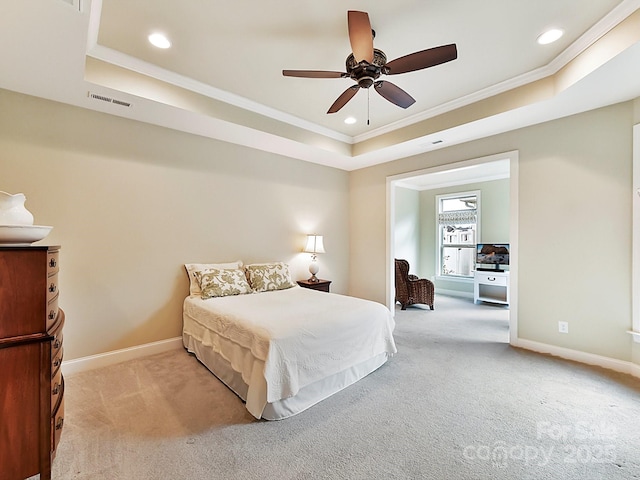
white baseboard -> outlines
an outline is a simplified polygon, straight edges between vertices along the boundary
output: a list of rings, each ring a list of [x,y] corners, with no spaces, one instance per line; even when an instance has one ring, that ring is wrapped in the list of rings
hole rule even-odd
[[[640,366],[631,362],[611,358],[570,349],[523,339],[516,339],[516,341],[511,343],[512,346],[541,353],[549,354],[555,356],[565,359],[600,367],[631,375],[640,379]]]
[[[65,376],[70,376],[74,374],[120,363],[129,360],[172,350],[183,348],[182,336],[169,339],[96,355],[89,356],[63,362],[62,369]],[[556,356],[568,360],[576,361],[581,363],[598,366],[634,376],[640,379],[640,365],[629,362],[542,343],[523,339],[517,339],[510,344],[515,347]]]
[[[169,339],[150,343],[100,354],[80,358],[67,361],[63,361],[61,368],[65,376],[70,376],[74,374],[120,363],[129,360],[176,349],[183,348],[182,337],[176,337]]]
[[[469,292],[465,292],[456,290],[451,290],[439,288],[437,288],[435,293],[444,295],[464,298],[468,298],[473,299],[473,293]]]

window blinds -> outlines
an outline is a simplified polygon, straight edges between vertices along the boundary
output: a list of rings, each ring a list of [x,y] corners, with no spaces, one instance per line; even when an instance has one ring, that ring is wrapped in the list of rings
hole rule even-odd
[[[453,211],[441,213],[438,216],[438,221],[440,225],[462,225],[475,224],[477,220],[477,209],[471,210],[463,210]]]

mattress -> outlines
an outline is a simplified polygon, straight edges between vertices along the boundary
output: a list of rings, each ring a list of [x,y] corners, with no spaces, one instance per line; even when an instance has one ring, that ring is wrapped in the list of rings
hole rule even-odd
[[[243,399],[249,412],[257,418],[265,418],[265,408],[272,420],[292,415],[361,378],[382,365],[396,350],[392,332],[395,325],[391,312],[382,304],[362,299],[295,287],[284,290],[215,298],[204,300],[194,295],[185,298],[183,312],[183,340],[185,347]],[[273,408],[286,404],[285,410],[274,413]]]

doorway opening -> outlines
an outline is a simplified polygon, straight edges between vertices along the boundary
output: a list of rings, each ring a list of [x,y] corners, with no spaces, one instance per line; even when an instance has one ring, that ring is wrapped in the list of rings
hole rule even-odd
[[[396,235],[405,235],[407,223],[399,224],[396,215],[397,202],[403,200],[397,196],[407,189],[432,190],[453,187],[464,189],[466,185],[499,179],[508,179],[508,232],[510,247],[509,287],[510,291],[509,316],[509,341],[513,344],[517,339],[517,318],[518,238],[518,151],[504,153],[447,164],[387,177],[387,278],[386,283],[387,305],[393,313],[395,306],[395,279]],[[427,278],[437,279],[439,284],[443,284],[439,275],[441,266],[432,267]],[[470,278],[455,279],[456,281],[472,285],[474,280]],[[433,242],[438,242],[435,232],[432,238]],[[437,243],[433,243],[435,251]]]

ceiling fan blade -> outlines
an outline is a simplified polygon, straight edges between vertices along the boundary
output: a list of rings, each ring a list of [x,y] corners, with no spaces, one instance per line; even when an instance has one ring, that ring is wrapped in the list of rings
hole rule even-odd
[[[373,35],[368,15],[366,12],[354,11],[348,11],[348,29],[351,48],[356,61],[359,62],[363,60],[371,63],[374,57],[373,42]]]
[[[415,103],[415,99],[399,87],[387,81],[377,81],[374,85],[377,92],[383,97],[392,103],[400,107],[405,109]]]
[[[404,73],[418,70],[434,66],[451,61],[457,58],[457,49],[455,44],[449,44],[420,51],[398,58],[386,64],[387,74],[391,75]]]
[[[296,77],[309,78],[346,78],[350,76],[344,72],[326,71],[305,70],[283,70],[282,72],[284,76]]]
[[[357,85],[353,85],[343,92],[336,100],[331,106],[327,113],[327,114],[336,113],[356,94],[360,87]]]

